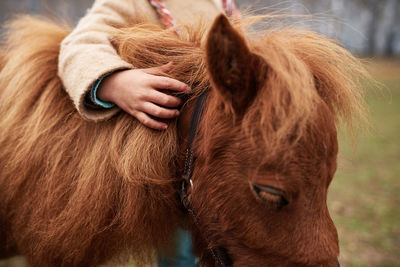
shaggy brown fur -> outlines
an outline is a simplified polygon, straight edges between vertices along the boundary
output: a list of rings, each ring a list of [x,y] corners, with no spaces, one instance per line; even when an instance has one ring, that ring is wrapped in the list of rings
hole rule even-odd
[[[121,57],[139,68],[157,66],[173,61],[176,67],[169,75],[191,85],[194,92],[184,109],[178,125],[172,121],[167,132],[156,132],[144,127],[131,117],[123,113],[106,122],[96,124],[82,120],[68,98],[56,73],[59,44],[69,31],[50,22],[23,16],[10,24],[6,41],[4,67],[0,74],[0,189],[0,255],[8,255],[13,252],[25,255],[32,266],[96,266],[120,255],[130,255],[143,265],[152,262],[155,253],[166,251],[175,230],[184,220],[176,194],[178,187],[176,175],[182,162],[181,151],[184,146],[193,101],[199,93],[211,87],[196,142],[197,160],[191,199],[200,220],[201,229],[191,226],[195,238],[196,252],[206,265],[214,265],[202,237],[207,236],[213,244],[225,246],[236,266],[301,265],[334,265],[338,254],[337,235],[326,207],[327,188],[336,168],[337,141],[334,120],[340,115],[350,122],[351,114],[362,114],[362,103],[358,85],[354,78],[364,74],[358,62],[340,46],[314,33],[289,29],[268,32],[259,39],[245,40],[243,25],[236,25],[236,32],[223,16],[218,18],[205,43],[206,27],[179,29],[179,37],[154,25],[140,25],[120,30],[112,41]],[[253,189],[254,184],[270,186],[282,191],[289,205],[277,210],[278,197],[266,193],[256,194]]]
[[[122,114],[105,123],[97,124],[82,120],[64,91],[57,75],[57,61],[60,42],[69,31],[51,23],[27,17],[13,21],[6,43],[6,64],[0,75],[1,101],[0,143],[2,147],[0,154],[0,187],[2,191],[0,198],[0,215],[8,230],[8,246],[18,246],[18,253],[26,255],[33,266],[94,266],[107,260],[117,253],[129,251],[137,258],[145,263],[151,261],[152,252],[166,246],[173,234],[180,216],[179,206],[175,198],[175,187],[173,183],[175,177],[174,158],[177,148],[176,133],[172,130],[161,134],[142,127],[128,115]]]

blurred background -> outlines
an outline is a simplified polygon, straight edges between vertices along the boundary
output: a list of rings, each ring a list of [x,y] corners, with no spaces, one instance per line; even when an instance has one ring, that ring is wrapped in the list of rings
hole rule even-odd
[[[340,144],[339,167],[330,189],[328,206],[338,229],[341,249],[340,259],[342,266],[400,266],[400,103],[400,0],[292,0],[288,1],[268,0],[235,0],[240,9],[263,14],[309,14],[302,23],[306,26],[338,40],[346,47],[365,61],[366,66],[380,85],[381,90],[371,89],[367,91],[367,100],[370,110],[371,130],[359,133],[355,147],[343,131],[340,135]],[[74,25],[92,4],[94,0],[0,0],[0,20],[1,24],[18,13],[40,13],[58,17]],[[5,261],[0,261],[0,267],[26,267],[23,258],[15,258]]]

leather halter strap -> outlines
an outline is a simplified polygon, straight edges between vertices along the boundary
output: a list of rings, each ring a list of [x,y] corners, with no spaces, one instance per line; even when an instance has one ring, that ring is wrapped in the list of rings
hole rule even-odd
[[[199,231],[201,230],[200,224],[197,216],[191,205],[187,189],[189,186],[193,186],[192,180],[195,158],[194,156],[193,143],[195,139],[198,127],[203,110],[207,94],[203,92],[196,101],[193,112],[189,130],[186,152],[185,153],[185,158],[184,169],[182,175],[182,186],[180,196],[182,204],[191,216],[195,224]],[[221,247],[211,247],[211,243],[207,236],[200,232],[201,233],[209,248],[210,253],[214,259],[217,267],[228,267],[232,266],[232,262],[225,248]]]
[[[196,101],[193,112],[189,130],[188,137],[186,152],[184,169],[182,177],[187,184],[192,184],[191,180],[194,166],[193,143],[196,135],[198,126],[202,113],[204,106],[205,101],[207,96],[205,92],[198,97]]]

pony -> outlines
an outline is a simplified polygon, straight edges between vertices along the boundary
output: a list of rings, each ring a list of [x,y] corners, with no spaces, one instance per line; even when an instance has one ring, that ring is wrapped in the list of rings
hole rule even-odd
[[[108,121],[97,123],[83,120],[77,112],[57,76],[57,63],[60,44],[71,29],[46,19],[22,16],[8,23],[2,51],[0,81],[0,258],[23,254],[31,266],[94,266],[133,258],[138,266],[152,265],[156,256],[173,253],[173,236],[177,228],[189,229],[193,238],[194,252],[199,258],[201,266],[216,266],[208,248],[223,247],[234,266],[336,266],[339,252],[337,231],[330,217],[326,202],[328,189],[335,172],[338,149],[336,124],[341,121],[356,122],[364,117],[361,82],[366,73],[359,61],[337,43],[313,32],[292,28],[270,29],[253,34],[245,21],[254,21],[254,17],[244,15],[241,22],[232,23],[222,14],[210,25],[180,26],[177,34],[145,21],[114,31],[111,40],[120,57],[141,69],[174,62],[174,70],[164,74],[191,85],[193,91],[188,94],[179,119],[170,121],[168,129],[162,132],[146,128],[123,111]],[[207,96],[193,148],[196,159],[193,174],[193,184],[189,189],[189,200],[196,215],[195,219],[183,210],[178,195],[190,122],[195,101],[205,91]]]

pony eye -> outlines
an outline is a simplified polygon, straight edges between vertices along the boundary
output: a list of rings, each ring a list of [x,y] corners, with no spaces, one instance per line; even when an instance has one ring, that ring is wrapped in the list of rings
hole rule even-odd
[[[252,189],[256,195],[258,199],[268,202],[274,205],[279,209],[280,209],[289,204],[288,198],[285,196],[285,192],[280,189],[271,186],[263,185],[252,184]]]

